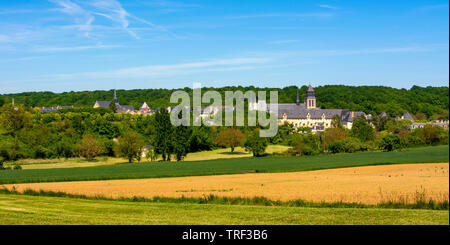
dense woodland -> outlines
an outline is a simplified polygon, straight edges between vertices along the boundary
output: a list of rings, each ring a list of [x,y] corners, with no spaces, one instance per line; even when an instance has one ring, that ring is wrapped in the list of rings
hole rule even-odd
[[[414,86],[409,89],[398,89],[389,87],[377,86],[359,86],[327,85],[314,88],[317,100],[317,105],[323,108],[332,108],[347,109],[355,111],[362,111],[376,116],[385,110],[390,116],[402,115],[406,110],[418,119],[436,119],[441,118],[448,119],[449,97],[449,87],[424,87]],[[80,107],[92,107],[96,100],[100,100],[111,101],[113,93],[111,89],[110,91],[94,91],[72,92],[57,93],[47,92],[29,92],[14,94],[6,94],[0,95],[0,106],[5,103],[11,101],[13,97],[16,103],[23,104],[27,107],[33,107],[67,105],[72,105]],[[169,100],[171,93],[176,90],[166,89],[137,89],[133,90],[117,90],[118,101],[123,105],[132,105],[137,110],[145,100],[152,109],[159,108],[164,108],[170,105]],[[296,99],[297,87],[291,86],[280,89],[274,88],[240,87],[207,88],[202,88],[203,91],[214,89],[220,92],[240,90],[243,91],[251,90],[256,91],[271,91],[275,90],[279,91],[279,103],[294,103]],[[300,89],[300,99],[303,100],[307,87],[303,85]],[[181,89],[191,94],[193,89],[185,88]]]

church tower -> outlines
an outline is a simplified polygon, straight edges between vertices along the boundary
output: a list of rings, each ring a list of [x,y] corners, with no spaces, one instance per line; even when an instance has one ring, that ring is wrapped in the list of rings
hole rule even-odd
[[[114,88],[114,96],[113,101],[117,107],[119,105],[118,100],[116,95],[116,91]]]
[[[305,104],[307,109],[312,109],[316,108],[316,100],[315,96],[314,91],[311,85],[309,85],[307,90],[305,100]]]

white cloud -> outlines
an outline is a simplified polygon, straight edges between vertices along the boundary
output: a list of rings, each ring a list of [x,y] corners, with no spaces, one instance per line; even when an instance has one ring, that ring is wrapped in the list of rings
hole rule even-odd
[[[0,42],[7,42],[11,40],[9,36],[4,35],[0,34]]]
[[[38,52],[55,52],[74,51],[79,51],[91,49],[101,49],[116,48],[123,47],[120,45],[103,45],[99,44],[99,45],[86,46],[58,47],[37,47],[33,49],[33,51]]]
[[[86,37],[92,37],[91,33],[93,29],[92,25],[96,21],[95,16],[100,16],[106,18],[119,27],[135,39],[141,39],[130,27],[130,18],[140,23],[150,26],[155,30],[163,31],[167,31],[167,30],[141,18],[135,16],[131,14],[124,9],[119,1],[115,0],[91,0],[87,1],[73,0],[48,0],[62,7],[56,10],[58,11],[67,14],[75,18],[76,25],[71,25],[77,27],[79,31],[83,31]]]
[[[280,17],[311,17],[326,18],[331,17],[334,15],[330,13],[266,13],[264,14],[255,14],[247,15],[231,16],[227,18],[232,19],[240,19],[259,18]]]
[[[268,43],[270,44],[287,44],[299,42],[299,40],[275,40],[277,41],[272,41]]]
[[[319,8],[333,9],[337,9],[337,7],[326,4],[322,4],[317,6],[321,7]]]
[[[23,80],[20,82],[59,80],[58,81],[64,80],[85,79],[85,80],[94,79],[121,78],[127,79],[136,78],[146,78],[169,77],[197,73],[216,72],[225,71],[258,69],[272,60],[268,58],[251,58],[245,57],[243,58],[215,59],[212,60],[168,65],[157,65],[133,67],[107,71],[60,74],[46,75],[27,80]]]
[[[95,19],[91,14],[91,13],[83,8],[79,5],[69,0],[49,0],[49,1],[54,3],[62,7],[62,8],[57,9],[55,10],[72,16],[76,19],[73,20],[77,23],[78,30],[83,32],[86,37],[90,37],[90,32],[93,28],[91,26]]]

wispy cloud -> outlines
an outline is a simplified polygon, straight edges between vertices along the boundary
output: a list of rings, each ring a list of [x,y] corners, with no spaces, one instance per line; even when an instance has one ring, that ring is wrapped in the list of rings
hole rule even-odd
[[[331,13],[322,13],[318,12],[320,13],[272,13],[256,14],[244,15],[234,16],[230,16],[226,18],[233,19],[242,19],[257,18],[261,18],[280,17],[311,17],[326,18],[331,17],[334,15]]]
[[[427,52],[432,51],[436,48],[430,47],[403,47],[399,48],[381,48],[365,49],[343,50],[317,50],[300,52],[297,54],[302,54],[310,56],[327,56],[348,55],[359,55],[374,54],[397,53],[404,53],[423,52]]]
[[[176,12],[182,12],[190,10],[196,8],[202,7],[201,5],[192,3],[186,3],[173,1],[161,0],[154,0],[156,1],[144,2],[147,4],[155,7],[160,9],[161,12],[169,13]]]
[[[298,40],[275,40],[277,41],[272,41],[268,43],[270,44],[285,44],[296,43],[300,41]]]
[[[12,58],[6,59],[0,59],[0,62],[15,62],[35,60],[41,59],[45,56],[29,56],[27,57]]]
[[[133,15],[124,9],[120,2],[116,0],[92,0],[88,1],[70,0],[48,0],[62,7],[56,10],[69,15],[75,18],[76,25],[71,25],[77,27],[79,31],[84,32],[85,36],[90,37],[91,32],[93,29],[93,24],[96,20],[96,17],[101,17],[106,18],[126,32],[135,39],[140,39],[139,35],[130,27],[130,19],[140,23],[151,27],[155,30],[162,31],[167,31],[165,28],[158,26],[149,21],[143,19]]]
[[[19,82],[42,81],[46,81],[55,80],[60,81],[64,80],[85,79],[97,79],[120,78],[128,79],[135,78],[146,78],[169,77],[197,73],[216,72],[225,71],[257,69],[272,61],[268,58],[262,58],[245,57],[241,58],[215,59],[205,61],[193,62],[168,65],[161,65],[141,66],[105,71],[62,74],[45,75],[31,79],[19,81]]]
[[[449,4],[447,3],[443,4],[441,4],[427,5],[420,8],[422,10],[427,10],[442,9],[447,9],[449,8]]]
[[[100,45],[82,46],[78,46],[58,47],[37,47],[33,49],[33,51],[38,52],[55,52],[74,51],[79,51],[93,49],[106,49],[124,47],[120,45],[106,45],[98,44]]]
[[[66,14],[67,14],[75,18],[74,21],[76,22],[78,30],[83,32],[86,37],[90,37],[90,32],[92,28],[91,26],[93,22],[95,19],[93,15],[88,11],[83,8],[79,5],[69,0],[48,0],[51,2],[61,7],[54,10]]]
[[[259,52],[249,53],[249,55],[261,56],[266,57],[272,57],[272,59],[279,59],[281,60],[288,57],[301,58],[303,57],[314,58],[332,56],[360,55],[381,54],[407,53],[427,52],[431,52],[437,50],[443,46],[439,45],[430,45],[428,46],[419,46],[405,47],[383,48],[352,49],[329,49],[307,50],[288,51],[272,52]]]
[[[7,42],[11,40],[12,39],[8,36],[0,34],[0,42]]]
[[[332,9],[339,9],[336,7],[331,5],[325,4],[321,4],[317,6],[321,8]]]

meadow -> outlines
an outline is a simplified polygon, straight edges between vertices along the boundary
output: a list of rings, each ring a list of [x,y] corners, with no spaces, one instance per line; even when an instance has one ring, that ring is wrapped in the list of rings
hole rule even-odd
[[[396,152],[366,152],[343,154],[324,155],[297,157],[290,157],[272,156],[255,158],[251,157],[197,161],[169,162],[152,162],[85,167],[39,169],[9,170],[0,171],[0,184],[48,182],[124,179],[156,178],[231,174],[292,172],[339,168],[378,165],[410,163],[436,163],[449,162],[449,145],[441,146],[412,148]]]
[[[449,225],[449,210],[401,209],[371,208],[321,208],[231,205],[178,203],[157,203],[83,199],[66,197],[54,197],[8,194],[0,194],[0,225],[25,225],[67,224],[124,225],[136,225],[141,224],[152,225],[270,225],[286,224],[291,225],[422,225]]]

